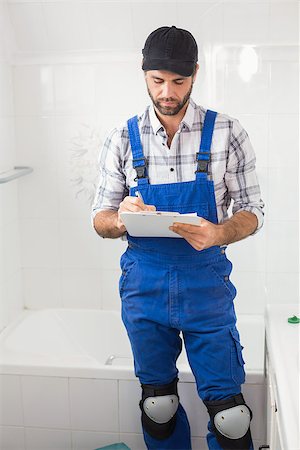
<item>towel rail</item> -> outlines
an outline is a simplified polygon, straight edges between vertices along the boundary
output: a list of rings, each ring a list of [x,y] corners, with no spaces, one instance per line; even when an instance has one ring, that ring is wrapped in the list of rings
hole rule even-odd
[[[23,166],[16,166],[11,170],[0,173],[0,184],[6,183],[26,175],[34,171],[31,167]]]

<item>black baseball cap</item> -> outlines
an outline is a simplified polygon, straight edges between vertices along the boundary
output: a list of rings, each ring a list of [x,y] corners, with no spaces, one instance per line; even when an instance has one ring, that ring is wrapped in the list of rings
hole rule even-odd
[[[186,30],[178,28],[174,26],[169,27],[165,26],[155,30],[147,37],[142,53],[144,58],[143,59],[142,70],[165,70],[179,74],[183,76],[190,76],[193,72],[198,59],[198,49],[196,41],[190,32]]]

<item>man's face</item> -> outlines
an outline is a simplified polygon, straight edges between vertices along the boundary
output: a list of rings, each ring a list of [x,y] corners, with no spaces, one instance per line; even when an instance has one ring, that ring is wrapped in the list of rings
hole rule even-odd
[[[185,77],[168,71],[150,70],[145,73],[145,78],[149,95],[153,103],[157,109],[162,115],[175,116],[184,106],[189,99],[191,94],[195,76]]]

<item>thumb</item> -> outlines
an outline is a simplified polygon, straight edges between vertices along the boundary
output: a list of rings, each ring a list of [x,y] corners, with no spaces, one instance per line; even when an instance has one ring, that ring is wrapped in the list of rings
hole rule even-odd
[[[153,205],[147,205],[147,210],[150,211],[155,211],[156,209],[157,208]]]

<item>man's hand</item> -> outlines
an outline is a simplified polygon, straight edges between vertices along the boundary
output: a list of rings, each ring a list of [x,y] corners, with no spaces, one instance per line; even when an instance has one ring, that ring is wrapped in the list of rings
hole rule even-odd
[[[146,205],[140,198],[132,196],[126,196],[120,204],[119,207],[118,212],[117,225],[118,229],[123,232],[127,231],[121,219],[120,213],[123,212],[127,211],[131,212],[148,211],[155,211],[156,207],[152,205]]]
[[[202,217],[199,225],[184,224],[176,222],[170,228],[173,232],[177,233],[187,240],[196,250],[202,250],[215,245],[221,246],[222,245],[227,245],[245,238],[251,234],[256,230],[258,223],[257,218],[255,214],[247,211],[241,211],[235,213],[231,218],[222,224],[213,224]]]
[[[221,245],[220,242],[222,239],[222,230],[220,225],[216,225],[210,222],[203,218],[199,218],[200,224],[198,225],[185,224],[176,222],[170,228],[173,232],[177,233],[187,240],[196,250],[202,250],[210,247],[216,245]]]

